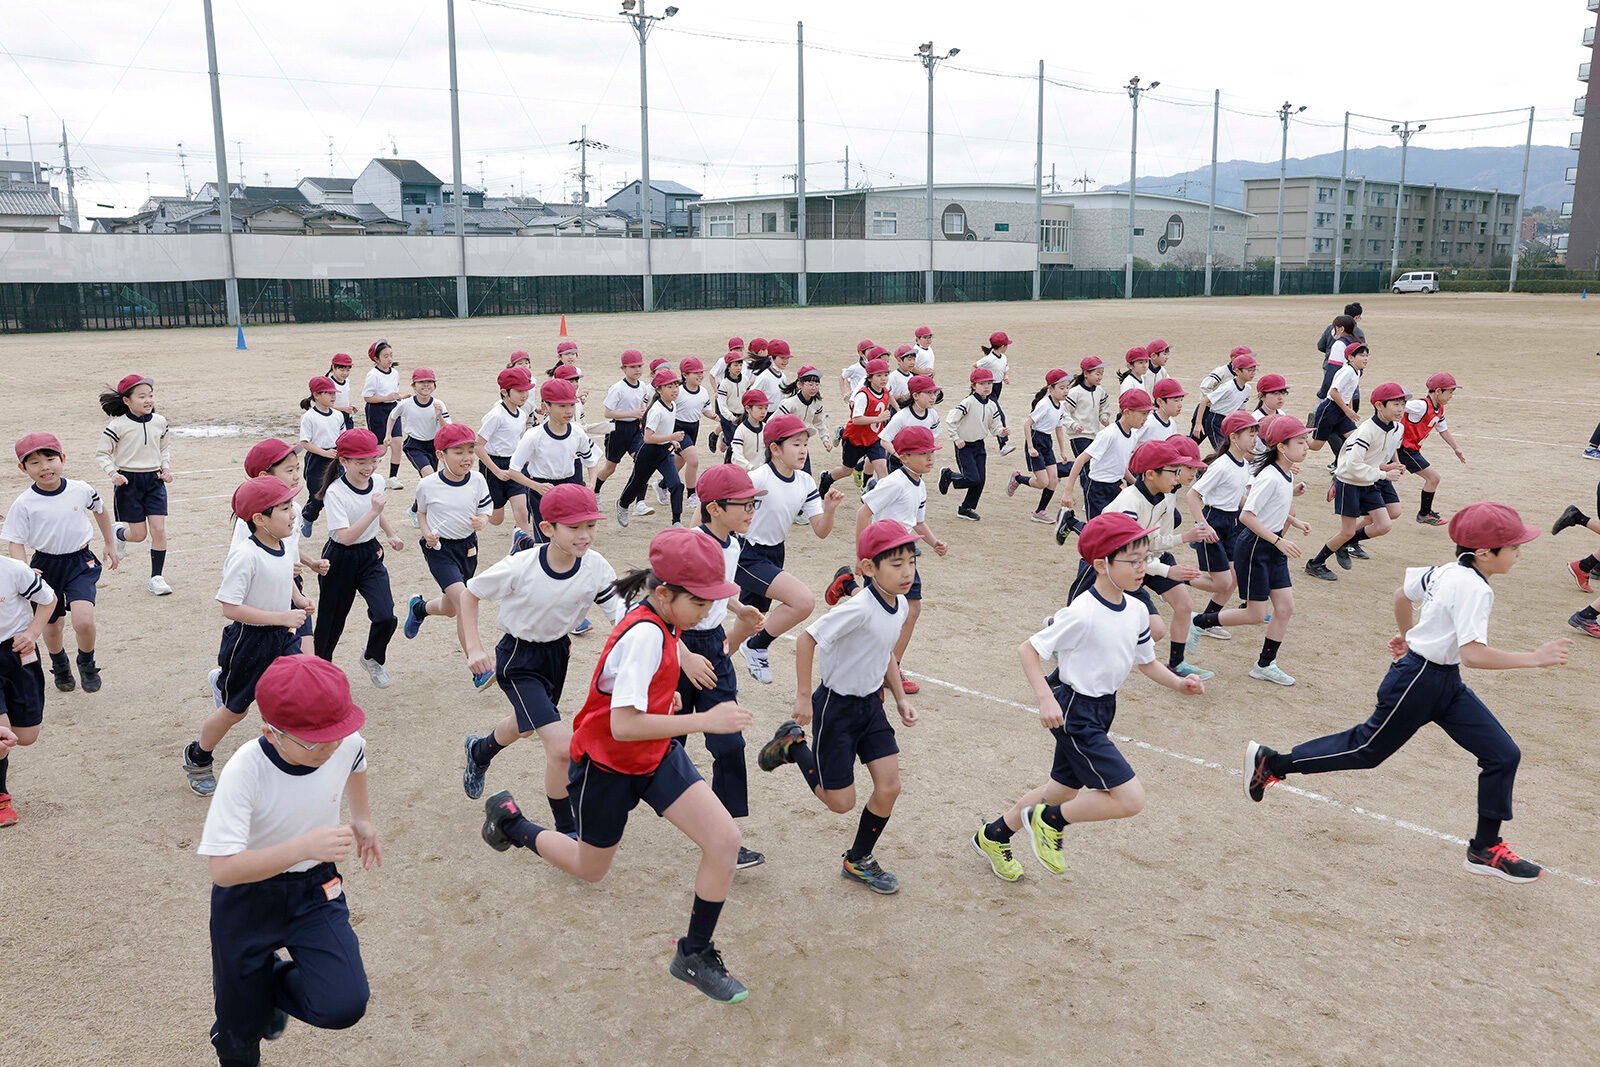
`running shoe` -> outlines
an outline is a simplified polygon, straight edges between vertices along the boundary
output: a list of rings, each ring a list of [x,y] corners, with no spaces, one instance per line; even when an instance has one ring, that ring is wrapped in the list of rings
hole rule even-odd
[[[69,664],[58,667],[52,665],[51,670],[55,686],[59,692],[71,692],[76,689],[77,684]],[[214,670],[213,674],[220,674],[220,670]],[[221,707],[219,699],[217,706]]]
[[[1020,472],[1012,471],[1008,476],[1006,491],[1007,498],[1013,497],[1018,490],[1023,480]]]
[[[836,605],[841,599],[845,599],[855,594],[859,588],[852,568],[848,566],[841,566],[836,572],[825,593],[825,602],[830,606]]]
[[[772,739],[763,746],[758,754],[758,765],[761,770],[769,772],[787,763],[794,762],[789,750],[794,744],[803,742],[805,738],[804,730],[792,719],[786,719],[778,728]]]
[[[1446,522],[1439,513],[1430,511],[1426,513],[1419,513],[1416,517],[1417,523],[1433,526],[1444,526]]]
[[[903,670],[900,670],[900,677],[903,692],[908,695],[912,695],[920,692],[920,685],[906,676]]]
[[[14,825],[18,822],[18,815],[13,806],[11,794],[7,793],[0,793],[0,827],[8,827]]]
[[[896,876],[884,870],[871,854],[854,861],[845,856],[842,864],[841,875],[847,880],[858,882],[878,894],[889,895],[898,892],[899,886]]]
[[[513,534],[511,550],[509,554],[513,555],[536,546],[537,540],[529,533],[520,529],[516,529]]]
[[[670,496],[666,488],[662,485],[658,483],[655,490],[658,503],[665,506],[670,504]]]
[[[99,691],[102,685],[100,669],[93,663],[83,663],[80,658],[79,667],[83,691],[87,693],[95,693]]]
[[[1337,575],[1323,562],[1313,559],[1305,565],[1305,573],[1320,579],[1330,581],[1338,581]]]
[[[1371,558],[1364,548],[1362,543],[1357,542],[1355,543],[1346,543],[1345,549],[1352,558],[1360,560],[1368,560]]]
[[[771,684],[773,679],[769,663],[768,650],[752,648],[747,638],[739,647],[739,651],[745,660],[750,674],[757,681],[763,684]]]
[[[1231,632],[1220,626],[1215,626],[1206,628],[1195,628],[1203,635],[1214,639],[1223,640],[1227,640],[1231,639]]]
[[[1347,571],[1353,569],[1353,565],[1352,552],[1349,546],[1342,546],[1335,551],[1334,556],[1336,561],[1341,568]]]
[[[273,1041],[281,1038],[286,1029],[289,1017],[286,1011],[280,1008],[274,1008],[272,1015],[262,1031],[261,1038],[266,1041]]]
[[[1075,514],[1072,508],[1062,507],[1059,511],[1056,525],[1055,538],[1058,545],[1064,545],[1074,526],[1075,520]]]
[[[420,529],[420,520],[415,500],[408,510],[412,524],[414,528]]]
[[[1049,525],[1054,525],[1056,520],[1051,518],[1045,510],[1039,510],[1032,513],[1030,516],[1031,521],[1038,523]]]
[[[463,787],[468,799],[479,800],[483,792],[488,764],[477,762],[474,757],[475,744],[482,739],[477,735],[467,735],[465,742],[465,768],[463,776]]]
[[[1580,561],[1572,561],[1568,566],[1579,587],[1585,594],[1593,592],[1588,573],[1583,567]]]
[[[1003,442],[999,451],[999,455],[1004,456],[1009,455],[1016,451],[1016,446],[1010,442],[1009,438]]]
[[[1277,755],[1276,751],[1250,740],[1246,746],[1243,771],[1244,788],[1248,799],[1254,802],[1259,802],[1263,799],[1266,788],[1283,779],[1271,774],[1267,767],[1267,762],[1270,757]]]
[[[1039,862],[1053,873],[1062,873],[1065,869],[1062,847],[1063,831],[1052,827],[1043,820],[1044,804],[1027,807],[1022,814],[1024,825],[1029,833],[1034,853]]]
[[[625,528],[630,525],[631,519],[629,510],[625,505],[618,504],[616,508],[616,520],[620,526]]]
[[[1600,619],[1588,618],[1583,618],[1581,612],[1572,615],[1569,619],[1569,625],[1595,638],[1600,638]]]
[[[858,488],[864,487],[866,478],[864,469],[856,469],[852,475],[854,483]]]
[[[1191,625],[1190,629],[1185,642],[1185,656],[1193,655],[1197,650],[1199,634],[1199,627]]]
[[[1542,867],[1517,856],[1509,843],[1502,841],[1486,848],[1475,848],[1469,842],[1465,864],[1466,869],[1471,873],[1496,876],[1512,882],[1523,883],[1536,880],[1542,875]]]
[[[1582,458],[1593,460],[1600,460],[1600,448],[1593,445],[1586,447],[1582,454]]]
[[[637,516],[644,516],[654,514],[655,509],[647,504],[642,499],[633,506],[633,514]]]
[[[165,596],[173,594],[173,589],[163,575],[153,575],[150,579],[147,586],[148,591],[157,596]]]
[[[399,475],[395,474],[387,477],[385,480],[385,486],[388,488],[403,488],[403,483]]]
[[[962,506],[957,508],[956,516],[961,519],[968,521],[976,522],[981,521],[981,517],[975,508]]]
[[[741,845],[737,856],[736,865],[737,870],[749,869],[764,863],[766,858],[763,853],[753,850]]]
[[[570,633],[574,636],[582,636],[588,634],[592,629],[592,623],[587,619],[583,619]]]
[[[1173,672],[1180,677],[1195,677],[1203,681],[1214,677],[1214,672],[1196,666],[1183,660]]]
[[[1291,686],[1295,685],[1295,679],[1279,668],[1275,662],[1264,667],[1257,664],[1252,666],[1248,673],[1251,678],[1268,681],[1281,686]]]
[[[504,822],[522,815],[510,791],[502,791],[491,796],[485,803],[485,820],[480,831],[482,839],[493,849],[504,852],[510,849],[513,843],[502,832],[501,827]]]
[[[405,638],[414,639],[420,631],[420,627],[426,616],[426,601],[419,595],[414,595],[409,599],[403,630]]]
[[[215,761],[203,764],[192,761],[190,754],[190,746],[185,746],[183,753],[183,765],[191,791],[202,797],[210,797],[216,790]]]
[[[491,670],[479,673],[476,672],[472,673],[472,683],[476,691],[481,692],[487,689],[494,683],[495,677],[495,672]]]
[[[313,521],[308,518],[303,518],[301,525],[301,534],[302,538],[308,539],[312,537],[313,533]]]
[[[1584,516],[1580,509],[1573,505],[1568,505],[1551,527],[1552,534],[1557,535],[1569,527],[1584,525]]]
[[[368,673],[373,685],[380,689],[386,689],[391,685],[392,679],[385,665],[364,656],[360,660],[360,664]]]
[[[949,468],[941,468],[938,483],[938,490],[941,495],[947,495],[954,477]]]
[[[1014,882],[1022,878],[1024,874],[1023,866],[1014,857],[1010,841],[996,841],[989,837],[985,828],[980,828],[970,839],[973,848],[989,862],[995,875],[1005,881]]]
[[[214,708],[220,709],[224,703],[224,696],[219,685],[221,674],[221,668],[214,668],[209,671],[207,679],[213,698]]]
[[[674,977],[692,986],[717,1003],[729,1004],[743,1002],[748,996],[748,989],[728,972],[719,951],[710,943],[705,950],[692,953],[686,952],[679,941],[668,971]]]

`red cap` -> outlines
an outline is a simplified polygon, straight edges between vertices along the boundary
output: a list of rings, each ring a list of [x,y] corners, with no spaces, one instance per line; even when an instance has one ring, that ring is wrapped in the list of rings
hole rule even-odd
[[[531,363],[531,356],[526,350],[514,350],[508,359],[507,368],[513,367],[517,362],[527,361]]]
[[[257,478],[294,452],[294,446],[275,438],[261,441],[252,447],[247,454],[244,461],[244,467],[247,478]]]
[[[1152,528],[1145,528],[1132,517],[1122,512],[1104,512],[1087,522],[1078,535],[1077,547],[1082,558],[1089,562],[1107,557],[1123,547],[1139,539],[1148,537],[1156,531]]]
[[[727,364],[735,362],[742,362],[745,358],[743,353],[729,350],[723,358],[723,363]]]
[[[1261,377],[1256,383],[1256,393],[1261,394],[1288,390],[1289,386],[1284,376],[1277,374],[1268,374]]]
[[[873,358],[868,360],[865,366],[865,371],[868,377],[877,374],[885,374],[889,372],[889,367],[887,362],[880,358]],[[875,352],[881,352],[881,349],[874,349]]]
[[[558,356],[565,354],[565,353],[578,350],[578,344],[574,341],[569,339],[558,342],[556,348],[556,352]]]
[[[1247,351],[1231,357],[1230,362],[1230,367],[1236,371],[1257,367],[1257,362],[1252,354]]]
[[[745,348],[752,354],[768,351],[770,342],[767,340],[759,337],[754,337]]]
[[[382,349],[393,347],[385,340],[380,339],[374,342],[369,346],[368,353],[369,360],[376,362]]]
[[[815,366],[802,366],[798,372],[796,380],[798,381],[810,378],[820,381],[820,371]]]
[[[19,463],[25,460],[27,456],[37,451],[46,450],[65,456],[64,449],[56,436],[46,432],[35,432],[24,435],[16,443],[15,450]]]
[[[875,346],[873,342],[869,340],[861,340],[857,346],[858,355],[864,355]]]
[[[1153,389],[1153,400],[1158,401],[1166,399],[1182,397],[1187,395],[1180,382],[1172,378],[1164,378],[1157,381]]]
[[[1165,341],[1160,339],[1156,339],[1148,343],[1145,347],[1148,354],[1152,356],[1169,350],[1171,346]]]
[[[260,474],[241,484],[232,495],[232,509],[236,517],[247,521],[254,515],[264,513],[276,506],[294,499],[299,491],[277,477]]]
[[[1052,386],[1069,376],[1067,370],[1056,368],[1047,372],[1045,379],[1047,386]]]
[[[1136,346],[1127,350],[1125,357],[1126,362],[1130,365],[1137,361],[1143,360],[1148,362],[1149,354],[1145,348]]]
[[[1293,438],[1309,433],[1309,429],[1297,418],[1291,415],[1280,414],[1261,423],[1260,441],[1266,446],[1275,447]]]
[[[554,372],[553,377],[560,380],[567,381],[573,381],[582,378],[582,373],[580,369],[574,365],[568,364],[564,364],[557,367]]]
[[[893,450],[901,456],[917,453],[929,453],[941,450],[942,446],[938,444],[932,432],[923,426],[908,426],[897,432],[892,442]]]
[[[679,587],[702,599],[717,600],[733,596],[740,592],[737,585],[726,580],[723,550],[713,537],[698,529],[670,528],[657,534],[651,541],[649,551],[650,569],[662,582]]]
[[[1171,438],[1166,440],[1145,442],[1137,447],[1131,455],[1128,468],[1129,472],[1138,475],[1176,464],[1180,457],[1176,446],[1170,443]]]
[[[875,346],[866,353],[868,362],[879,359],[884,360],[887,368],[887,360],[890,355],[889,351],[881,347]]]
[[[857,540],[857,559],[872,559],[881,554],[902,546],[914,544],[921,536],[896,520],[888,519],[873,522],[862,531]]]
[[[745,390],[741,397],[741,405],[746,408],[752,406],[770,406],[770,400],[764,391],[755,389]]]
[[[691,373],[704,372],[704,367],[703,362],[695,357],[686,357],[679,362],[679,370],[682,375],[687,375]]]
[[[727,347],[729,350],[742,349],[746,346],[743,339],[737,336],[733,336],[728,340]]]
[[[1097,357],[1091,355],[1083,358],[1080,362],[1080,371],[1086,373],[1104,365],[1103,361]]]
[[[1458,510],[1448,524],[1448,533],[1453,543],[1463,548],[1476,549],[1492,549],[1528,543],[1541,535],[1537,528],[1525,525],[1516,511],[1508,506],[1493,502],[1478,502]]]
[[[1370,395],[1371,404],[1375,405],[1395,400],[1407,398],[1409,395],[1403,387],[1395,383],[1385,383],[1376,387]]]
[[[311,394],[324,393],[333,393],[337,391],[337,385],[331,378],[324,376],[317,376],[310,379],[308,385],[308,390]]]
[[[696,487],[698,500],[706,501],[749,500],[765,495],[767,490],[756,490],[748,471],[734,464],[719,464],[701,472]]]
[[[1253,354],[1253,350],[1247,346],[1242,345],[1234,347],[1230,352],[1230,360],[1235,357],[1247,354]]]
[[[546,381],[540,385],[539,390],[540,400],[545,403],[568,404],[575,404],[578,400],[577,392],[572,383],[564,378],[554,378]]]
[[[540,497],[539,504],[541,520],[561,525],[576,525],[604,518],[594,492],[585,485],[567,482],[556,485]]]
[[[770,357],[777,358],[791,355],[791,348],[787,341],[774,339],[768,342],[767,353]]]
[[[442,452],[449,448],[465,444],[476,444],[476,434],[468,425],[456,423],[449,423],[440,428],[437,432],[434,439],[434,451]]]
[[[1252,428],[1256,428],[1258,424],[1255,418],[1246,410],[1237,410],[1227,415],[1222,421],[1221,428],[1221,434],[1225,437],[1231,436],[1233,433]]]
[[[918,326],[913,334],[917,338],[929,338],[933,335],[933,331],[928,326]]]
[[[352,357],[345,353],[336,353],[331,359],[331,366],[344,366],[348,367],[353,366],[353,362]]]
[[[365,720],[364,711],[352,701],[348,677],[333,663],[316,656],[297,654],[275,659],[262,674],[257,684],[257,706],[261,719],[270,726],[305,742],[316,743],[340,740],[360,729]]]
[[[1352,341],[1346,345],[1343,353],[1346,359],[1359,353],[1366,352],[1370,354],[1370,350],[1366,343],[1361,341]]]
[[[436,381],[436,376],[433,370],[425,367],[418,367],[413,370],[411,380],[414,384],[421,381]]]
[[[128,374],[117,383],[116,392],[120,395],[125,397],[140,384],[147,384],[154,388],[153,379],[139,374]]]
[[[630,349],[624,351],[621,356],[621,366],[625,368],[631,366],[644,366],[644,358],[641,352],[637,350]]]
[[[681,381],[676,371],[668,366],[655,371],[651,381],[652,387],[658,390],[667,385],[677,383]]]
[[[916,346],[908,343],[897,346],[894,352],[894,359],[898,360],[907,356],[914,355]]]
[[[656,371],[662,366],[670,362],[663,357],[658,357],[649,361],[649,368],[652,373]]]
[[[501,371],[497,377],[497,384],[500,389],[514,390],[532,390],[532,378],[528,368],[512,367]]]
[[[1123,411],[1139,411],[1148,412],[1153,410],[1154,404],[1148,393],[1141,389],[1132,389],[1120,394],[1119,401],[1119,408]]]
[[[335,450],[337,458],[344,459],[375,458],[384,454],[385,446],[379,442],[372,431],[362,428],[356,428],[342,432],[336,440]]]
[[[797,415],[782,413],[768,419],[763,428],[763,438],[766,445],[771,446],[796,435],[809,432],[802,421]]]
[[[1426,382],[1426,387],[1429,391],[1438,390],[1454,389],[1458,387],[1456,379],[1448,372],[1439,372],[1430,376]]]
[[[996,331],[989,336],[989,346],[992,348],[1004,346],[1011,344],[1011,340],[1005,332],[1001,331]]]
[[[969,376],[969,381],[973,384],[977,384],[983,382],[993,382],[994,378],[993,373],[987,368],[977,367],[972,370]]]
[[[1182,434],[1166,439],[1174,448],[1178,456],[1177,462],[1184,466],[1192,467],[1197,470],[1205,470],[1209,465],[1201,459],[1200,452],[1197,444],[1191,437]]]
[[[910,394],[929,392],[937,392],[938,388],[936,383],[932,377],[922,374],[911,376],[908,385]]]

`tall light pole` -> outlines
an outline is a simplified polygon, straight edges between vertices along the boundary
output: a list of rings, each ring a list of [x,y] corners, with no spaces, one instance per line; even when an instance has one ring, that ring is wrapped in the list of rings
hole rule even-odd
[[[1277,195],[1277,225],[1274,264],[1273,295],[1279,295],[1281,283],[1282,251],[1284,222],[1283,217],[1286,178],[1287,136],[1290,117],[1306,110],[1305,105],[1295,109],[1287,100],[1278,111],[1282,129],[1282,144],[1280,158],[1280,172]]]
[[[215,35],[211,0],[203,0],[203,10],[206,35],[216,159],[219,214],[225,252],[227,275],[224,281],[225,308],[229,325],[241,326],[237,279],[232,232],[231,196],[226,161],[225,142]],[[30,129],[30,159],[32,154]]]
[[[928,81],[927,114],[926,177],[926,219],[929,258],[925,279],[925,302],[930,303],[934,302],[934,250],[936,235],[934,227],[934,152],[933,129],[934,107],[933,85],[935,68],[939,62],[959,54],[960,48],[952,48],[944,54],[935,54],[932,41],[919,45],[916,55],[927,71]]]
[[[649,133],[647,79],[647,38],[657,22],[675,16],[680,8],[668,5],[662,16],[649,16],[645,13],[643,0],[621,0],[622,16],[628,19],[639,42],[642,173],[640,187],[641,218],[645,252],[645,270],[642,286],[642,306],[645,311],[654,310],[651,244],[651,203],[653,195],[649,175]]]
[[[468,318],[470,310],[467,277],[468,270],[464,221],[465,206],[462,175],[462,163],[454,8],[454,0],[447,0],[447,35],[452,143],[454,231],[458,247],[459,269],[456,279],[457,311],[458,318]]]
[[[1133,76],[1125,87],[1132,102],[1132,132],[1130,146],[1129,208],[1127,230],[1127,249],[1125,267],[1125,298],[1131,298],[1133,293],[1135,209],[1137,173],[1136,167],[1139,95],[1159,87],[1160,81],[1153,81],[1147,86],[1141,86],[1139,76]]]
[[[1391,126],[1391,131],[1400,138],[1402,146],[1400,178],[1396,193],[1395,218],[1391,262],[1391,274],[1397,271],[1400,245],[1401,207],[1405,178],[1408,145],[1411,137],[1425,129],[1427,124],[1419,124],[1413,129],[1408,121]]]

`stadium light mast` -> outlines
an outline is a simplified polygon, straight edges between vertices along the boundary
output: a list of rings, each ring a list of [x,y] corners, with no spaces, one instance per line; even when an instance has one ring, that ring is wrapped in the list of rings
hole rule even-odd
[[[926,219],[929,259],[925,277],[925,302],[934,303],[935,274],[934,253],[936,234],[934,226],[934,103],[933,86],[935,69],[940,62],[959,54],[960,48],[952,48],[942,55],[935,53],[933,43],[929,41],[920,45],[915,55],[927,71],[928,83],[927,111],[926,182]]]
[[[218,69],[216,43],[211,0],[202,0],[206,35],[215,144],[219,211],[222,234],[226,253],[227,276],[223,282],[228,325],[241,325],[240,311],[232,234],[233,228]],[[30,160],[32,155],[30,130]]]
[[[459,272],[456,278],[457,318],[468,319],[470,310],[467,281],[467,261],[464,220],[465,207],[462,177],[462,156],[460,126],[454,5],[454,0],[447,0],[447,24],[452,145],[454,228],[459,256]]]
[[[1394,229],[1391,260],[1391,275],[1398,270],[1398,264],[1400,243],[1401,209],[1405,179],[1408,143],[1411,137],[1427,128],[1426,123],[1419,124],[1413,129],[1409,121],[1391,126],[1391,132],[1399,137],[1402,145],[1400,176],[1396,194]]]
[[[1141,86],[1139,76],[1133,76],[1126,87],[1132,106],[1132,130],[1130,144],[1129,208],[1127,230],[1127,247],[1125,269],[1125,298],[1131,298],[1133,294],[1135,208],[1137,180],[1137,144],[1138,110],[1141,95],[1158,87],[1161,82],[1153,81],[1147,86]]]
[[[1286,175],[1287,143],[1287,134],[1291,116],[1306,111],[1306,106],[1294,108],[1292,104],[1286,101],[1279,110],[1278,114],[1282,127],[1282,144],[1280,156],[1280,172],[1277,195],[1277,219],[1273,284],[1273,295],[1279,295],[1281,288],[1282,250],[1284,222],[1283,217]]]
[[[642,306],[645,311],[654,310],[653,287],[653,268],[651,246],[651,202],[653,195],[650,180],[649,122],[648,115],[647,40],[656,23],[676,15],[680,8],[668,5],[661,16],[650,16],[645,13],[643,0],[621,0],[621,15],[629,20],[639,44],[642,173],[640,183],[641,220],[645,252],[645,271],[642,283]]]

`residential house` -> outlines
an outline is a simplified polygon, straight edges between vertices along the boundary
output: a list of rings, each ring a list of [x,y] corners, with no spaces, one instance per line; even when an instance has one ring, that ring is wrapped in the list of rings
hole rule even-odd
[[[691,212],[701,199],[700,193],[678,183],[664,180],[652,180],[650,203],[652,221],[661,224],[661,236],[684,237],[692,236],[694,227]],[[642,227],[637,224],[641,217],[641,181],[635,180],[608,197],[605,202],[607,208],[613,212],[634,221],[629,234],[642,233]],[[659,231],[652,225],[652,237]]]
[[[15,182],[0,186],[0,232],[59,232],[63,229],[61,217],[64,211],[49,185],[41,183]]]

